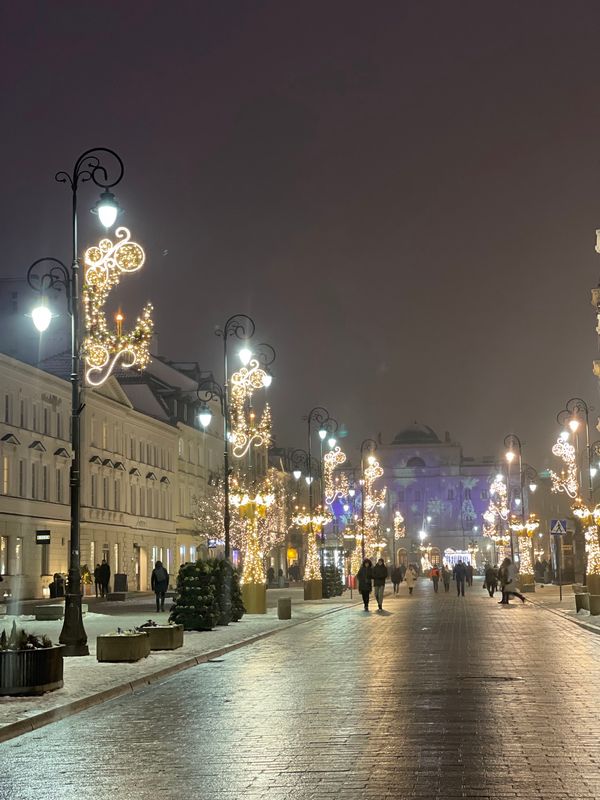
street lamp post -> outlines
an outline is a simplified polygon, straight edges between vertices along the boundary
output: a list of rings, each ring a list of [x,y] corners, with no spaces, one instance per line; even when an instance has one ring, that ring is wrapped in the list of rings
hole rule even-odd
[[[519,494],[520,514],[523,528],[525,524],[523,490],[522,449],[522,444],[520,438],[515,434],[509,433],[504,439],[504,446],[506,449],[505,457],[508,464],[507,473],[507,485],[509,504],[509,514],[511,505],[511,493],[510,470],[513,461],[518,454],[518,476]],[[514,559],[514,552],[513,535],[511,530],[510,536],[511,548],[511,553]],[[518,536],[517,538],[517,552],[518,550]]]
[[[361,549],[362,559],[364,560],[366,552],[365,537],[365,453],[373,454],[377,449],[377,442],[371,438],[366,438],[361,442],[360,449],[361,479]]]
[[[203,404],[198,416],[203,427],[206,428],[210,422],[212,414],[206,404],[214,399],[219,402],[223,420],[223,431],[224,497],[224,556],[226,560],[230,560],[230,477],[229,454],[229,435],[230,427],[228,383],[228,341],[232,336],[246,343],[255,333],[255,323],[250,317],[244,314],[237,314],[228,318],[224,326],[215,328],[215,334],[223,339],[223,383],[220,384],[211,378],[199,381],[197,393],[199,399]],[[239,352],[242,363],[250,361],[251,353],[246,347]]]
[[[93,148],[80,155],[71,172],[61,171],[54,176],[57,182],[69,184],[71,191],[71,233],[72,255],[70,269],[60,260],[53,258],[42,258],[33,263],[27,272],[27,280],[30,287],[42,295],[42,304],[32,312],[32,317],[37,329],[42,332],[48,328],[52,316],[45,302],[45,296],[50,291],[63,288],[66,294],[68,312],[71,319],[71,434],[72,456],[70,470],[70,544],[68,577],[63,625],[58,641],[64,645],[63,656],[88,655],[87,637],[82,618],[80,554],[81,484],[81,416],[84,405],[82,401],[81,370],[82,366],[80,308],[80,267],[78,236],[78,192],[80,184],[90,181],[103,190],[92,212],[97,214],[104,227],[111,228],[120,211],[117,201],[110,190],[120,182],[124,173],[123,161],[115,152],[107,148]],[[114,161],[115,177],[111,181],[109,170],[100,159],[107,156]],[[43,272],[43,265],[49,265],[48,271]]]
[[[587,481],[588,495],[591,503],[593,496],[593,487],[591,469],[592,465],[591,461],[592,451],[590,444],[589,419],[589,408],[586,402],[580,398],[571,398],[557,416],[557,422],[562,426],[566,425],[573,434],[577,445],[579,440],[578,433],[582,417],[585,423],[586,447],[587,473]],[[580,464],[580,486],[583,486],[583,471]]]
[[[328,411],[323,407],[313,407],[304,419],[307,424],[307,459],[308,477],[310,524],[309,528],[311,537],[314,537],[314,528],[313,524],[314,510],[313,466],[312,447],[312,435],[314,427],[318,425],[318,432],[321,443],[323,442],[329,433],[328,425],[332,419]],[[320,560],[322,564],[323,556],[321,547],[321,556]]]

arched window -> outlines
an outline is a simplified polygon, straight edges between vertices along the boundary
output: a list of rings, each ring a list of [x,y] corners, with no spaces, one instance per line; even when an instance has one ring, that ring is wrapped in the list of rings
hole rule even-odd
[[[412,468],[422,468],[426,466],[424,460],[419,457],[414,456],[410,458],[407,462],[407,467]]]

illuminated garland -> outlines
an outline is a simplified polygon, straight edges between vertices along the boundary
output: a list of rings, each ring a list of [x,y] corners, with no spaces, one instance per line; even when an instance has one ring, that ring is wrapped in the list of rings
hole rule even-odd
[[[520,539],[519,550],[519,556],[520,560],[519,567],[520,572],[529,575],[534,575],[533,556],[532,550],[533,546],[532,538],[539,525],[536,515],[532,513],[526,522],[524,522],[514,515],[511,518],[510,528],[517,533]]]
[[[324,492],[326,504],[332,506],[336,499],[346,497],[348,493],[349,485],[348,477],[345,473],[335,474],[335,470],[344,463],[346,462],[346,455],[338,445],[323,456]]]
[[[274,495],[270,494],[263,495],[259,492],[253,494],[245,493],[231,495],[231,504],[237,508],[241,518],[247,520],[248,526],[248,533],[244,555],[243,570],[241,580],[241,584],[265,584],[264,561],[264,556],[259,537],[258,528],[258,520],[266,517],[267,511],[274,501]]]
[[[304,580],[321,580],[320,562],[316,537],[319,533],[324,525],[331,521],[332,517],[319,508],[315,509],[312,515],[305,507],[300,508],[296,507],[296,512],[292,519],[293,524],[301,528],[304,532],[307,538],[306,560],[304,574]]]
[[[384,471],[374,456],[370,456],[368,465],[364,472],[364,480],[362,497],[362,501],[364,505],[364,529],[362,533],[365,538],[365,552],[369,555],[373,555],[377,548],[376,534],[379,523],[379,510],[384,507],[387,488],[377,489],[374,488],[374,482],[384,476]]]
[[[153,331],[152,304],[146,305],[133,330],[123,334],[122,329],[123,317],[120,313],[116,330],[109,330],[105,312],[105,305],[112,288],[119,284],[122,275],[139,271],[145,262],[145,255],[141,245],[130,241],[130,230],[120,226],[115,233],[118,240],[115,244],[109,239],[102,239],[97,246],[89,248],[84,254],[85,272],[82,296],[84,308],[85,335],[82,345],[82,352],[86,366],[85,380],[94,387],[103,384],[116,368],[128,369],[134,366],[141,370],[150,362],[149,347]]]
[[[394,527],[394,534],[396,539],[403,538],[406,536],[406,531],[404,518],[401,513],[399,509],[395,511],[393,523]]]
[[[575,447],[560,436],[552,449],[552,453],[556,456],[562,459],[566,466],[566,476],[563,470],[560,476],[551,470],[550,473],[552,484],[551,490],[554,494],[563,492],[573,499],[578,498],[579,488],[577,473],[576,454]]]
[[[251,358],[248,367],[243,367],[231,376],[231,405],[232,428],[230,434],[233,455],[237,458],[243,458],[251,447],[269,447],[272,442],[271,435],[272,423],[270,406],[266,403],[262,414],[258,420],[255,413],[251,406],[251,400],[255,391],[266,386],[268,378],[267,372],[261,368],[257,359]]]

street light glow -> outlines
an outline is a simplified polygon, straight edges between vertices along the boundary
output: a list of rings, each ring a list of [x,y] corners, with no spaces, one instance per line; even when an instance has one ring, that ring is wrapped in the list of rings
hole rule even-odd
[[[327,436],[327,430],[324,428],[320,428],[318,432],[319,438],[320,436],[321,441],[324,441]]]
[[[507,460],[509,464],[514,460],[515,456],[515,454],[513,450],[508,450],[505,455]]]
[[[252,351],[246,347],[243,347],[239,352],[239,357],[241,362],[243,366],[247,366],[249,362],[252,357]]]
[[[114,195],[110,191],[106,190],[101,195],[99,200],[91,211],[97,215],[102,225],[107,229],[112,227],[122,210],[119,205]]]
[[[568,425],[571,431],[574,433],[578,430],[580,424],[578,419],[574,417],[569,420]]]
[[[532,483],[529,484],[529,488],[530,492],[534,493],[535,492],[537,488],[537,484],[532,482]]]
[[[293,471],[293,476],[296,481],[300,480],[302,474],[301,470],[297,469]]]
[[[212,412],[209,407],[205,405],[200,410],[198,414],[198,419],[201,426],[205,429],[210,425],[212,418]]]
[[[52,318],[52,314],[49,308],[44,304],[42,304],[33,309],[31,315],[35,328],[41,333],[45,332],[49,326]]]

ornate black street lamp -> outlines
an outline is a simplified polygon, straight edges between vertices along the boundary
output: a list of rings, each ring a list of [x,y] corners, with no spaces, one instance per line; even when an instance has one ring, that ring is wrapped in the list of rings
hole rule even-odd
[[[223,419],[224,503],[224,556],[226,560],[230,560],[230,481],[229,448],[230,421],[229,410],[228,359],[228,343],[230,338],[234,337],[245,342],[253,337],[255,330],[255,323],[250,317],[244,314],[237,314],[230,317],[223,327],[215,328],[215,334],[223,339],[223,383],[219,384],[212,377],[200,381],[197,390],[198,397],[202,404],[198,417],[203,429],[209,426],[212,415],[207,403],[213,400],[218,400]],[[243,364],[248,364],[253,354],[245,347],[239,352]]]
[[[593,495],[593,490],[591,470],[591,455],[589,424],[589,408],[587,404],[583,399],[575,397],[568,400],[564,408],[557,415],[557,422],[562,426],[566,426],[576,437],[576,444],[578,441],[577,432],[583,419],[585,423],[588,493],[591,502]],[[583,480],[582,471],[580,468],[580,485],[582,488]]]
[[[90,181],[103,190],[92,212],[97,214],[104,227],[111,228],[120,212],[118,203],[110,190],[120,182],[124,173],[123,161],[115,152],[107,148],[94,148],[84,152],[76,161],[71,173],[60,171],[55,176],[55,180],[70,185],[72,200],[71,233],[72,255],[70,268],[56,258],[42,258],[33,263],[27,272],[27,280],[30,287],[42,295],[42,304],[31,313],[35,326],[41,333],[49,327],[52,315],[46,303],[46,296],[49,291],[65,289],[68,312],[71,318],[71,433],[72,455],[70,471],[70,504],[71,508],[69,565],[63,626],[58,641],[64,645],[63,656],[87,655],[89,651],[82,617],[80,556],[81,418],[83,408],[81,380],[80,269],[78,238],[78,191],[80,184]],[[100,159],[107,157],[113,162],[114,176]]]

